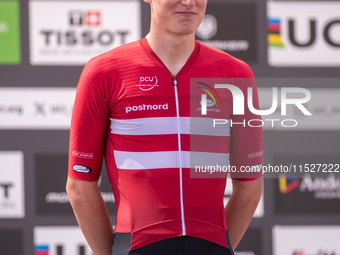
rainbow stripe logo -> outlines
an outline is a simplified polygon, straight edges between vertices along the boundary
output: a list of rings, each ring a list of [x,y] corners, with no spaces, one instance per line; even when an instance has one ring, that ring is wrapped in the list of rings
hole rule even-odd
[[[49,254],[48,247],[49,249],[48,245],[35,245],[35,251],[34,255],[47,255]]]
[[[300,180],[293,175],[289,173],[285,173],[284,175],[283,173],[279,175],[279,188],[281,193],[285,194],[289,193],[300,185]]]
[[[268,35],[267,39],[268,41],[268,45],[271,47],[276,47],[283,48],[284,46],[282,41],[281,32],[281,20],[279,19],[272,18],[268,18],[267,21]]]
[[[207,107],[213,107],[217,106],[217,102],[215,98],[212,93],[208,90],[204,88],[198,87],[197,88],[201,90],[202,90],[208,94],[211,98],[212,99],[207,99]],[[222,102],[220,97],[216,90],[212,87],[206,84],[201,82],[196,82],[210,89],[215,95],[218,99],[222,106]]]

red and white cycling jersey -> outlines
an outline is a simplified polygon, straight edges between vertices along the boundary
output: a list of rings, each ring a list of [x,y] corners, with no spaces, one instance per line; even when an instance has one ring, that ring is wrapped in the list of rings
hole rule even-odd
[[[188,235],[200,238],[228,247],[225,234],[227,226],[223,201],[226,178],[190,178],[190,78],[254,78],[251,70],[245,63],[217,50],[196,41],[194,50],[187,62],[177,75],[173,76],[151,49],[145,38],[138,41],[114,49],[91,60],[85,67],[79,81],[72,117],[69,158],[69,177],[87,181],[95,181],[99,179],[104,155],[109,178],[116,201],[117,219],[115,232],[131,233],[131,249],[135,249],[153,242],[182,235]],[[262,128],[253,128],[235,124],[227,135],[210,137],[210,144],[223,144],[226,155],[230,154],[230,164],[236,166],[252,166],[262,163]],[[243,116],[232,115],[232,102],[226,105],[229,119],[239,121],[259,118],[246,110]],[[247,178],[259,178],[261,173],[248,173]],[[258,109],[257,90],[253,88],[255,93],[254,106]],[[246,88],[240,88],[246,96]]]

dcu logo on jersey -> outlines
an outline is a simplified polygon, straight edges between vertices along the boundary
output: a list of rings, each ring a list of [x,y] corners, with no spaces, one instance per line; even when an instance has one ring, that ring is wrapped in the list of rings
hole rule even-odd
[[[147,91],[151,90],[155,87],[158,87],[158,78],[155,76],[147,76],[145,77],[140,77],[139,84],[136,85],[136,87],[138,87],[143,91]]]

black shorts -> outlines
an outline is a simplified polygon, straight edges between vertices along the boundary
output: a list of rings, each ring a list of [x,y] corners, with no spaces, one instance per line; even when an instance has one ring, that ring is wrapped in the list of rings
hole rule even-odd
[[[155,242],[134,250],[130,251],[131,237],[130,233],[114,233],[115,238],[114,243],[112,250],[112,255],[232,255],[234,254],[232,250],[209,241],[202,239],[194,237],[188,236],[183,236],[172,238],[167,239]],[[226,232],[227,243],[230,248],[230,244],[228,239],[228,235]]]

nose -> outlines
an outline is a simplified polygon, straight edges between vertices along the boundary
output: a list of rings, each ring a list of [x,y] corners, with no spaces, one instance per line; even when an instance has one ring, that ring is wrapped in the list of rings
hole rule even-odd
[[[194,6],[196,1],[197,0],[181,0],[181,4],[186,6],[189,7],[189,8]]]

